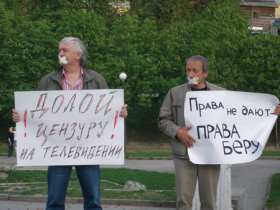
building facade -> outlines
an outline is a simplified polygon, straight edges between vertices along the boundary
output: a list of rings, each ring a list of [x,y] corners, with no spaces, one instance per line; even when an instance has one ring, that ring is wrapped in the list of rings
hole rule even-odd
[[[274,21],[280,18],[280,0],[241,0],[240,5],[241,10],[245,15],[248,19],[248,21],[251,30],[266,32],[268,32],[268,33],[272,31],[272,26]]]

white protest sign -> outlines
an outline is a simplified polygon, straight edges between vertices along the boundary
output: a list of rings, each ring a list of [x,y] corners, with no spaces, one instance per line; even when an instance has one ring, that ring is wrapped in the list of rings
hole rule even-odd
[[[15,92],[15,108],[22,118],[16,125],[17,133],[17,166],[23,166],[62,165],[82,165],[105,164],[124,164],[124,119],[119,117],[121,108],[124,103],[124,99],[123,90],[85,90],[63,91],[37,91]]]
[[[184,113],[186,125],[191,125],[190,133],[196,141],[193,147],[188,149],[188,153],[191,161],[197,164],[233,164],[249,162],[255,160],[261,155],[277,117],[276,115],[271,114],[274,110],[279,101],[275,96],[267,94],[230,91],[191,91],[186,94],[185,107]]]

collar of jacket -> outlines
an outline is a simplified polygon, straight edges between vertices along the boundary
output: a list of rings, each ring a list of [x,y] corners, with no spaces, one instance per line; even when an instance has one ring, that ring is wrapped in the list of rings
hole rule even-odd
[[[51,75],[51,79],[52,79],[57,82],[58,82],[59,84],[62,79],[63,76],[62,69],[63,71],[62,67],[60,68]],[[84,84],[89,81],[93,80],[94,78],[93,76],[89,74],[87,69],[83,69],[83,82]]]

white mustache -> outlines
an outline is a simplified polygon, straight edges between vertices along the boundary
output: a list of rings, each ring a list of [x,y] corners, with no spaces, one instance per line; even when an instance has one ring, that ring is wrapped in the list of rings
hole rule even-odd
[[[199,82],[199,78],[198,77],[194,77],[192,78],[188,77],[188,84],[193,85],[197,85]]]
[[[58,56],[59,62],[60,65],[64,65],[68,64],[68,61],[66,57],[64,56]]]

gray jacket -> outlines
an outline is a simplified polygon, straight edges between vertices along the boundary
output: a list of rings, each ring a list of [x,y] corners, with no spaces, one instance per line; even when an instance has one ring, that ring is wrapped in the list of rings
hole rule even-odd
[[[104,78],[98,73],[92,70],[88,70],[84,69],[83,72],[83,77],[84,75],[83,82],[83,89],[106,89],[109,87],[108,86]],[[40,81],[38,86],[38,90],[62,90],[61,79],[62,81],[62,68],[58,70],[50,73],[44,76]]]
[[[159,121],[158,123],[160,130],[172,139],[171,142],[172,151],[175,156],[179,156],[184,158],[188,158],[187,150],[185,146],[176,137],[177,130],[181,127],[185,127],[184,112],[184,104],[186,92],[191,91],[190,85],[184,84],[171,88],[167,94],[160,109],[159,117]],[[210,83],[206,82],[208,90],[223,90],[223,88]]]

